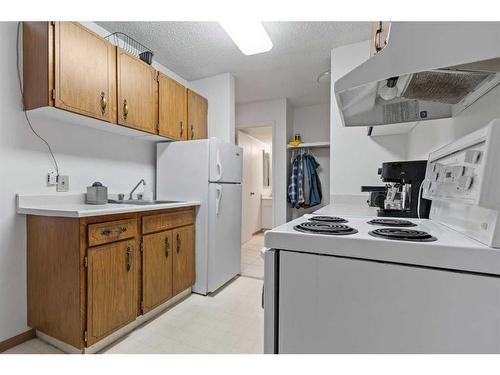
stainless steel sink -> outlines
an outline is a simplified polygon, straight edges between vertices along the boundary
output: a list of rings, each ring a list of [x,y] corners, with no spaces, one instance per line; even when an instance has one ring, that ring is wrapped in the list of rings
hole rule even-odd
[[[142,205],[150,205],[163,204],[176,203],[180,203],[184,201],[159,200],[146,201],[144,200],[116,200],[110,199],[109,198],[108,203],[117,204],[121,204]]]

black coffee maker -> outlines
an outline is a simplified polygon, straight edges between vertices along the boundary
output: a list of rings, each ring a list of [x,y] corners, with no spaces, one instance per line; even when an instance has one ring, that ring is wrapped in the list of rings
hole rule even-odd
[[[381,168],[378,169],[378,173],[385,186],[362,186],[361,191],[370,193],[368,204],[374,207],[378,207],[377,216],[388,217],[428,218],[429,216],[431,201],[421,198],[420,193],[422,181],[424,181],[427,162],[426,160],[417,160],[415,161],[405,161],[389,162],[383,163]],[[417,210],[419,210],[419,216]]]

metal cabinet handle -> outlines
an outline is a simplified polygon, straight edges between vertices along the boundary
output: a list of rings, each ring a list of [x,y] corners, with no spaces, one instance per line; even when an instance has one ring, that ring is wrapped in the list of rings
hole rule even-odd
[[[132,251],[130,246],[128,246],[126,252],[126,261],[127,259],[126,267],[127,271],[131,271],[130,270],[132,266]]]
[[[184,130],[183,127],[183,123],[184,122],[180,121],[180,137],[182,138]]]
[[[112,234],[113,233],[119,234],[123,233],[127,231],[127,228],[125,227],[116,227],[118,228],[108,229],[103,229],[101,232],[102,235],[108,236]]]
[[[191,125],[191,138],[193,141],[194,137],[194,127],[192,123]]]
[[[128,109],[128,104],[126,98],[123,102],[123,117],[126,121],[127,119],[129,110]]]
[[[168,237],[166,237],[165,240],[165,255],[168,259],[169,254],[169,250],[170,246]]]
[[[103,92],[101,92],[100,100],[101,110],[102,115],[106,114],[107,100],[105,93]]]
[[[177,233],[176,238],[176,247],[177,253],[179,253],[181,245],[181,240],[180,235],[181,234]]]

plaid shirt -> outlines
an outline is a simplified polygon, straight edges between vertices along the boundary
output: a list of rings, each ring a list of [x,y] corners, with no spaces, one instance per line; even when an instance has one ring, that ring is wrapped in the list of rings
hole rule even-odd
[[[288,199],[292,206],[292,207],[296,207],[297,206],[298,196],[298,177],[299,167],[298,158],[293,159],[292,167],[292,171],[290,177],[290,182],[288,188]]]

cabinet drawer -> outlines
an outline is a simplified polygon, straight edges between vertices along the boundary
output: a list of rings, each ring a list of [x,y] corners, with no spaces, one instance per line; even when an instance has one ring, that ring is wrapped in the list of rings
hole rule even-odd
[[[147,216],[142,217],[142,230],[143,234],[159,231],[192,224],[194,223],[194,208],[188,208],[190,209],[180,211],[170,212],[155,215]]]
[[[89,247],[107,243],[125,239],[135,237],[137,232],[137,223],[136,219],[128,219],[126,220],[115,221],[96,224],[92,224],[88,226],[88,239]]]

